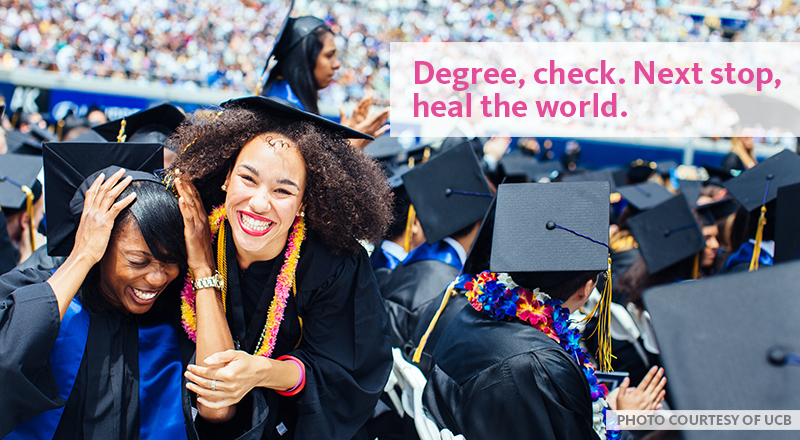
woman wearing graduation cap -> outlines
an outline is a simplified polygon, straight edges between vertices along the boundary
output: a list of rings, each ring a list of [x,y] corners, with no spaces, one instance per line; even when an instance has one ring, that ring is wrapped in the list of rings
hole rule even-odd
[[[385,313],[369,260],[357,240],[378,238],[384,231],[391,216],[389,187],[377,165],[342,138],[364,135],[270,98],[252,97],[226,102],[215,118],[194,118],[170,139],[183,151],[175,165],[175,182],[186,224],[189,265],[195,279],[184,288],[184,327],[197,342],[197,365],[188,367],[189,389],[197,394],[198,411],[197,428],[201,437],[270,438],[278,434],[285,438],[352,438],[372,412],[392,367]],[[204,205],[214,208],[207,220]]]
[[[67,167],[48,175],[48,196],[58,196],[50,206],[50,252],[55,255],[70,255],[55,273],[33,269],[11,271],[0,278],[0,381],[4,390],[0,398],[0,437],[7,439],[118,439],[193,438],[187,392],[183,392],[181,371],[191,355],[191,344],[179,331],[178,311],[181,273],[185,273],[186,253],[178,200],[154,174],[109,167],[88,176],[98,162],[87,163],[85,152],[77,154],[82,163],[62,162]]]
[[[271,71],[264,87],[264,96],[277,97],[286,100],[311,113],[320,114],[317,102],[319,97],[318,91],[327,87],[333,82],[336,71],[342,66],[337,57],[333,31],[321,19],[311,16],[296,18],[288,18],[285,26],[278,38],[273,54],[278,62]],[[377,138],[389,128],[384,125],[388,118],[388,108],[369,116],[369,110],[372,104],[372,96],[367,96],[361,100],[349,118],[345,116],[344,110],[340,109],[342,123]]]

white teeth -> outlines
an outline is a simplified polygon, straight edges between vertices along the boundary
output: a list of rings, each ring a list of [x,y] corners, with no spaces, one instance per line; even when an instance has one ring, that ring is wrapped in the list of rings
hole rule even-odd
[[[260,221],[243,214],[240,216],[243,224],[250,229],[257,231],[262,231],[267,229],[272,223],[268,222]]]
[[[156,297],[156,296],[158,292],[146,293],[137,289],[133,288],[132,289],[137,297],[143,300],[150,300]]]

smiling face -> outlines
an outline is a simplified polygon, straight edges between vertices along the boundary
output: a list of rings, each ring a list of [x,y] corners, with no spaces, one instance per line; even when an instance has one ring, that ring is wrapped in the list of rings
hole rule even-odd
[[[134,221],[129,221],[118,226],[122,229],[112,237],[105,254],[100,262],[100,289],[104,298],[118,310],[124,313],[142,314],[147,312],[152,306],[161,292],[181,273],[177,262],[166,263],[155,259],[152,255],[141,232]]]
[[[291,227],[296,217],[302,210],[306,179],[305,163],[300,152],[292,142],[278,134],[268,133],[256,137],[244,146],[226,180],[227,194],[225,203],[226,211],[231,226],[233,239],[237,250],[237,258],[241,268],[247,268],[252,262],[270,260],[278,256],[286,244]]]
[[[330,85],[333,80],[334,74],[341,66],[336,54],[336,47],[332,33],[326,32],[320,36],[323,46],[317,58],[313,73],[319,89],[323,89]]]
[[[701,227],[703,233],[706,245],[703,251],[701,261],[701,267],[709,267],[713,265],[719,247],[719,243],[717,239],[718,233],[718,227],[715,225]]]

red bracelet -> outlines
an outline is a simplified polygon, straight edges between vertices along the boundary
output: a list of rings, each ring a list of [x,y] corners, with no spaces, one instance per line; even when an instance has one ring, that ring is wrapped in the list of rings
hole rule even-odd
[[[279,395],[286,396],[292,396],[297,394],[303,390],[306,382],[305,377],[305,369],[304,364],[300,360],[293,356],[288,355],[284,355],[276,359],[282,361],[289,361],[294,363],[298,367],[299,371],[299,377],[297,382],[294,387],[284,391],[275,390]]]

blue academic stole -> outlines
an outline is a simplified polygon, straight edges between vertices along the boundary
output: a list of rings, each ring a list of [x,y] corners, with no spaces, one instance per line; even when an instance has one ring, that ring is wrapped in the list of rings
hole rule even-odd
[[[162,321],[155,323],[139,323],[139,395],[140,417],[140,440],[166,439],[186,439],[182,402],[182,367],[176,327]],[[60,325],[59,334],[50,352],[51,366],[61,398],[68,400],[78,373],[86,347],[90,320],[90,316],[76,296],[71,302]],[[43,413],[22,422],[3,439],[10,440],[53,439],[65,407],[61,407]]]
[[[460,271],[463,265],[457,252],[450,244],[443,240],[432,244],[424,243],[411,251],[403,262],[404,266],[410,264],[416,261],[431,260],[439,261],[455,268]]]
[[[283,79],[277,79],[271,86],[265,95],[268,97],[278,97],[298,106],[301,110],[305,110],[304,106],[295,94],[287,81]]]
[[[738,250],[730,256],[726,262],[724,267],[729,267],[743,262],[750,263],[754,252],[755,252],[755,248],[754,244],[748,241],[748,242],[743,243],[739,250]],[[762,249],[759,256],[759,265],[773,266],[775,259]]]
[[[393,270],[398,266],[401,261],[400,259],[380,248],[376,249],[371,263],[373,270],[381,269],[386,268]]]

